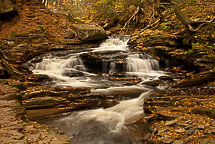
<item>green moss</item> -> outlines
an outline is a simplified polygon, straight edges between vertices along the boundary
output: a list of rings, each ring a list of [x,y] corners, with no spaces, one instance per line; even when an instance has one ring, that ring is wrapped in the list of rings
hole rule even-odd
[[[44,25],[39,25],[38,27],[41,31],[45,32],[46,30]]]

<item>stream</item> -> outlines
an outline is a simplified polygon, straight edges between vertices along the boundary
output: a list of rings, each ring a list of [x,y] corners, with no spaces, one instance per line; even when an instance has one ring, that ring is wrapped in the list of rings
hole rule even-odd
[[[84,87],[91,88],[91,94],[110,96],[117,96],[119,103],[112,107],[78,111],[63,114],[59,117],[46,122],[46,124],[57,127],[64,133],[69,136],[72,144],[133,144],[140,143],[142,139],[148,131],[147,123],[137,121],[145,118],[143,107],[144,99],[150,97],[151,92],[154,89],[165,89],[165,85],[163,86],[159,85],[155,87],[147,86],[147,83],[158,80],[160,77],[169,75],[165,72],[160,70],[159,63],[154,57],[143,53],[131,52],[127,43],[129,39],[128,34],[116,37],[110,37],[102,42],[98,47],[85,50],[76,51],[58,52],[50,53],[43,56],[39,62],[32,62],[36,60],[34,59],[31,63],[30,69],[36,74],[48,75],[51,81],[47,81],[46,85],[65,88],[78,87]]]

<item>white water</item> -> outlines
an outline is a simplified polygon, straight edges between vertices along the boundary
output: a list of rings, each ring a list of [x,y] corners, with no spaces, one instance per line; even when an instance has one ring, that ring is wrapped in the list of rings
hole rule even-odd
[[[118,104],[113,107],[105,109],[100,108],[100,109],[91,110],[74,113],[70,114],[70,115],[55,122],[65,133],[71,137],[71,143],[84,144],[126,144],[135,143],[136,139],[128,135],[129,131],[126,124],[130,124],[136,122],[137,120],[144,119],[144,113],[143,109],[144,99],[150,96],[150,91],[142,94],[137,98],[122,101]]]
[[[129,51],[129,47],[128,47],[127,43],[129,40],[129,36],[125,36],[125,37],[121,39],[116,37],[117,38],[111,37],[103,42],[99,47],[100,48],[96,48],[92,51],[94,52],[107,51]]]

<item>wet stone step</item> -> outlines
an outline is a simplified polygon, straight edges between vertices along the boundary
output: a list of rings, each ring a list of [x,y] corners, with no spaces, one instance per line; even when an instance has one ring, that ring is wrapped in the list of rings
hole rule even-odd
[[[38,108],[51,107],[61,104],[65,104],[66,100],[66,98],[58,97],[52,97],[47,96],[43,97],[38,97],[30,99],[29,99],[22,101],[22,106],[28,109],[33,108]]]

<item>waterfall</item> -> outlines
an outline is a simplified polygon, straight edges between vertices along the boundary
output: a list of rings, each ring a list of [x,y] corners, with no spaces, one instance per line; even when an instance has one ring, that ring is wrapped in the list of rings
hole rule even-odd
[[[148,72],[152,70],[159,70],[159,64],[157,60],[149,59],[145,59],[135,58],[129,57],[128,59],[127,57],[126,67],[126,71],[129,72]]]
[[[96,48],[95,47],[94,52],[103,51],[129,51],[129,49],[127,43],[129,39],[129,36],[126,36],[121,38],[115,37],[110,37],[107,39],[102,43],[101,44],[99,47],[100,48]]]
[[[127,44],[129,37],[126,36],[122,37],[110,37],[100,44],[99,48],[92,48],[90,52],[93,52],[93,54],[98,54],[101,59],[97,61],[93,59],[90,63],[88,59],[83,59],[82,54],[89,52],[72,53],[65,56],[57,56],[49,55],[45,56],[43,60],[39,63],[32,63],[33,67],[33,72],[36,74],[46,74],[55,81],[57,86],[73,86],[77,87],[81,86],[88,87],[99,85],[102,87],[105,85],[100,79],[100,82],[96,81],[91,77],[94,75],[93,71],[99,72],[106,75],[106,76],[121,72],[123,73],[127,73],[127,75],[136,76],[143,80],[154,79],[163,74],[159,69],[159,63],[156,59],[149,55],[132,52],[130,52]]]
[[[159,62],[155,59],[153,59],[147,55],[139,54],[133,54],[129,56],[126,60],[127,60],[126,63],[125,68],[127,72],[148,72],[153,70],[157,70],[161,69],[159,67]]]
[[[144,54],[129,51],[129,48],[127,44],[128,40],[128,36],[119,38],[115,37],[111,37],[106,40],[97,48],[92,48],[85,52],[80,52],[68,54],[67,56],[45,56],[42,62],[36,63],[31,63],[34,74],[45,74],[53,79],[52,85],[62,87],[90,87],[92,92],[88,95],[98,95],[103,97],[107,100],[106,96],[108,97],[112,97],[114,101],[121,100],[118,105],[108,108],[101,108],[90,110],[76,112],[72,112],[63,118],[54,121],[54,125],[58,126],[66,135],[70,136],[72,144],[126,144],[137,143],[135,136],[131,134],[129,129],[128,124],[132,124],[139,120],[144,118],[144,114],[143,107],[144,99],[148,97],[151,93],[144,91],[149,91],[145,86],[144,82],[152,81],[158,79],[159,76],[165,75],[165,73],[159,70],[159,62],[154,57]],[[98,107],[102,105],[103,100],[98,100]]]
[[[83,64],[83,61],[77,56],[72,56],[67,59],[55,58],[50,58],[42,59],[44,60],[40,63],[36,63],[35,68],[35,70],[57,70],[67,68],[77,68],[77,70],[81,69],[85,69]]]

